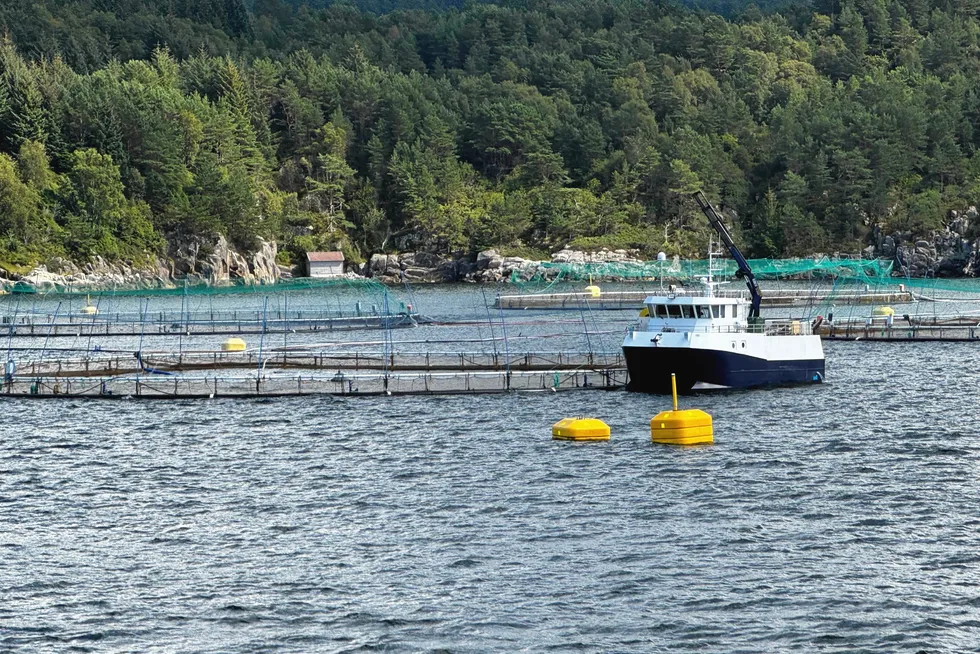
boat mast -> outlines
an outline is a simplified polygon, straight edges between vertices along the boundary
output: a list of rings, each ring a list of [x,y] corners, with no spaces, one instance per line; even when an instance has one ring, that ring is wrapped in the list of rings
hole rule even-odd
[[[760,318],[761,293],[755,278],[745,258],[736,245],[720,216],[701,191],[699,190],[692,195],[712,226],[718,234],[738,266],[736,277],[743,278],[747,284],[751,297],[751,303],[749,318]]]
[[[707,281],[707,297],[713,297],[713,288],[714,284],[713,279],[714,261],[713,240],[709,235],[709,244],[708,249],[709,259]]]

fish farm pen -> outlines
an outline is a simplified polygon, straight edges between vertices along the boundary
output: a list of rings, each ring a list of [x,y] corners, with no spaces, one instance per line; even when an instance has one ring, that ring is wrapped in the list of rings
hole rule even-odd
[[[435,319],[419,312],[415,290],[406,284],[401,291],[376,283],[300,288],[277,294],[269,287],[263,296],[234,295],[223,289],[212,297],[196,288],[194,293],[84,296],[7,296],[0,307],[0,337],[6,336],[8,353],[2,393],[11,397],[162,398],[263,397],[299,395],[344,395],[466,394],[623,388],[627,381],[626,366],[618,347],[602,348],[604,333],[596,321],[554,320],[508,321],[493,312],[482,288],[482,301],[471,293],[469,305]],[[415,337],[395,339],[395,331],[416,328]],[[217,348],[216,335],[234,336]],[[381,332],[375,337],[358,336],[370,330]]]
[[[213,316],[197,313],[183,315],[159,314],[149,315],[142,319],[119,314],[107,316],[77,315],[39,315],[3,316],[0,320],[0,336],[25,337],[129,336],[178,334],[189,335],[213,335],[346,331],[362,329],[389,329],[415,326],[426,321],[425,317],[417,313],[401,313],[385,315],[349,316],[320,316],[314,311],[297,311],[285,316],[264,316],[259,312],[227,312],[226,316]]]
[[[391,353],[386,356],[371,352],[327,353],[284,351],[261,354],[256,351],[242,352],[142,352],[138,358],[135,354],[93,355],[61,359],[36,359],[21,364],[16,371],[17,377],[87,377],[147,373],[152,374],[203,370],[224,371],[243,368],[255,370],[284,369],[346,371],[474,372],[499,371],[527,372],[532,371],[574,371],[595,372],[625,369],[625,362],[621,353],[593,353],[539,352],[509,355],[477,352],[457,353],[432,352],[418,353]]]
[[[591,390],[612,390],[622,388],[628,383],[625,368],[595,371],[540,371],[367,374],[336,373],[332,375],[172,376],[136,375],[80,378],[62,377],[15,378],[4,383],[3,393],[9,396],[41,398],[165,399],[235,397],[241,398],[310,395],[362,396],[367,395],[480,394],[513,392]]]
[[[576,311],[585,306],[592,310],[631,310],[639,308],[647,296],[663,294],[664,290],[645,290],[602,292],[596,296],[590,293],[551,293],[508,295],[498,296],[495,301],[495,308],[510,310],[545,309]],[[857,292],[836,293],[831,296],[830,292],[818,293],[805,289],[791,290],[782,289],[778,290],[765,290],[760,304],[764,307],[796,307],[825,302],[832,297],[835,305],[863,304],[907,303],[923,299],[909,291]],[[740,292],[715,292],[716,297],[740,297]],[[682,290],[675,293],[683,294]]]
[[[556,279],[520,280],[508,286],[477,285],[420,288],[385,286],[373,281],[311,284],[294,283],[247,289],[194,287],[89,294],[14,294],[0,298],[0,337],[8,340],[2,395],[26,398],[236,398],[300,395],[362,396],[367,395],[457,394],[619,389],[629,382],[620,344],[637,317],[613,312],[639,311],[647,294],[662,292],[638,274],[650,272],[649,266],[632,278],[645,286],[606,284],[597,296],[580,285],[558,287]],[[826,260],[818,263],[766,262],[760,276],[776,281],[762,294],[769,320],[798,323],[829,341],[915,342],[980,340],[980,285],[948,280],[914,280],[891,277],[890,267],[879,262]],[[706,271],[706,262],[669,262],[675,278],[697,283]],[[588,271],[601,272],[596,266],[572,269],[564,267],[559,275],[587,279]],[[519,318],[507,309],[529,309],[535,312]],[[418,297],[432,301],[423,313]]]
[[[821,324],[813,331],[825,340],[896,342],[936,341],[951,342],[970,342],[980,340],[980,317],[968,317],[906,320],[898,317],[890,322],[881,318],[874,318],[861,322],[848,321],[842,324]]]

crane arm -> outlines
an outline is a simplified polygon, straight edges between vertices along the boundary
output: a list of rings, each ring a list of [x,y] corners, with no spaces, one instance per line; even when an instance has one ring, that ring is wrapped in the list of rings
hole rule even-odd
[[[721,217],[699,189],[693,196],[702,211],[725,245],[738,266],[737,276],[744,279],[748,287],[751,297],[750,319],[760,317],[761,294],[754,275],[745,258],[737,247]]]

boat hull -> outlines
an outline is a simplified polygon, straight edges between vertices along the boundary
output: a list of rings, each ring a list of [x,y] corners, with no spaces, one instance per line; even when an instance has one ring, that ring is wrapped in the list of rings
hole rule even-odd
[[[623,350],[629,373],[629,391],[666,394],[671,392],[671,373],[676,374],[678,392],[686,393],[703,388],[747,388],[783,385],[819,383],[823,381],[825,366],[824,358],[788,359],[770,359],[722,349],[698,349],[687,347],[632,347],[624,345]]]

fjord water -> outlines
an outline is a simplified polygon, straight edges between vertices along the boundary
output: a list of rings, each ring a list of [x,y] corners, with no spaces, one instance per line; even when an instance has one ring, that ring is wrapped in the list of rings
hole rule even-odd
[[[976,344],[889,344],[827,343],[827,383],[813,387],[705,394],[680,400],[715,416],[715,446],[683,449],[650,444],[648,422],[670,400],[621,392],[551,393],[486,396],[169,401],[5,401],[0,449],[0,651],[318,652],[391,651],[972,651],[980,640],[980,448],[977,444],[978,353]],[[593,444],[553,442],[549,426],[564,416],[592,414],[611,424],[612,442]]]

